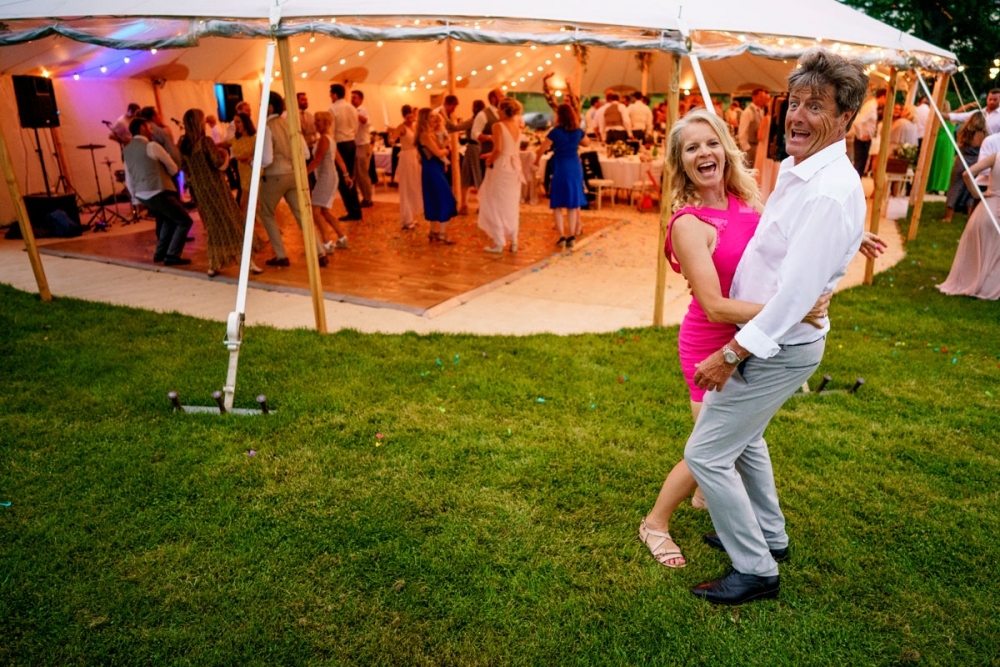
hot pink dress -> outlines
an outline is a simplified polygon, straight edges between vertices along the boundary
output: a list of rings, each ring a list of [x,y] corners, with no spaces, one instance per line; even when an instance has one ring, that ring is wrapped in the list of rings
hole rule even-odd
[[[677,211],[670,220],[665,248],[666,257],[674,271],[680,273],[681,268],[673,252],[671,241],[672,225],[680,215],[690,214],[717,229],[717,242],[712,257],[720,283],[721,293],[728,297],[736,269],[760,219],[759,213],[730,193],[728,209],[724,211],[712,208],[687,206]],[[680,328],[678,343],[681,367],[689,388],[692,401],[702,402],[705,392],[694,384],[695,364],[699,363],[730,341],[736,333],[736,326],[730,323],[711,323],[697,300],[693,298]]]

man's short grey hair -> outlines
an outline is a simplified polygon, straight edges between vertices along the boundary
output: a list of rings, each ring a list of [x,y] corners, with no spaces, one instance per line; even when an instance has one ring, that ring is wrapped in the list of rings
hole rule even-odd
[[[865,73],[863,64],[859,60],[848,59],[821,48],[810,50],[800,57],[797,67],[789,74],[788,81],[789,91],[803,87],[822,89],[830,84],[834,89],[834,98],[838,108],[838,114],[850,110],[856,114],[865,100],[869,84],[869,76]],[[853,123],[853,116],[847,127]]]

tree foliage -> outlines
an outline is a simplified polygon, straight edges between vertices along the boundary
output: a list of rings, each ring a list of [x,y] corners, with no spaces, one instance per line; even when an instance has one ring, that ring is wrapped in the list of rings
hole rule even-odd
[[[978,93],[993,84],[987,75],[994,58],[1000,57],[1000,0],[839,0],[845,4],[860,10],[870,16],[942,48],[948,49],[958,56],[961,63],[967,65],[969,78]]]

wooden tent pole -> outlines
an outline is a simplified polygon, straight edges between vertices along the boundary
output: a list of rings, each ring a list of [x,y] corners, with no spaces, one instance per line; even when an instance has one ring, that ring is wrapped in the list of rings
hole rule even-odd
[[[913,206],[907,240],[911,241],[916,239],[919,227],[919,222],[922,211],[927,183],[938,133],[942,129],[935,113],[930,113],[928,119],[929,126],[925,135],[913,185],[917,193]],[[934,99],[930,101],[938,110],[942,108],[950,75],[946,73],[941,73],[936,81],[932,95]]]
[[[575,54],[575,61],[574,78],[576,89],[576,94],[578,95],[580,108],[577,109],[578,113],[582,113],[582,108],[584,96],[582,85],[583,68],[581,50],[578,43],[574,52]]]
[[[657,256],[657,265],[653,322],[654,327],[663,327],[664,303],[666,285],[667,263],[664,250],[669,222],[672,215],[672,204],[666,167],[664,162],[661,190],[659,240],[656,248]],[[671,55],[669,59],[668,79],[670,83],[668,94],[668,114],[666,122],[665,135],[668,139],[672,127],[678,120],[679,104],[680,55]],[[663,159],[666,160],[666,147],[669,142],[665,138]]]
[[[40,258],[30,222],[17,182],[6,139],[1,126],[0,127],[0,162],[19,224],[25,244],[26,249],[39,292],[40,298],[44,301],[51,301],[52,297]]]
[[[884,108],[878,157],[875,172],[875,186],[872,205],[871,218],[867,229],[872,233],[877,235],[882,214],[882,206],[887,194],[887,180],[886,171],[889,152],[892,117],[892,108],[895,98],[898,73],[895,67],[889,69],[889,78],[886,91],[886,104]],[[874,273],[874,259],[868,257],[865,268],[864,284],[871,285]]]
[[[163,108],[162,104],[159,90],[160,86],[157,83],[157,79],[153,78],[151,82],[153,90],[155,103],[158,114],[162,120],[164,117]]]
[[[461,199],[462,195],[460,161],[461,157],[459,153],[459,138],[457,132],[449,133],[450,143],[452,186],[453,195],[460,208],[462,205]],[[454,48],[452,38],[445,39],[447,52],[448,95],[455,95]]]
[[[302,147],[302,142],[298,140],[301,135],[300,115],[289,107],[290,113],[286,114],[289,128],[293,167],[296,184],[296,194],[301,214],[301,221],[306,261],[317,331],[326,334],[327,328],[323,291],[319,269],[314,226],[306,167],[305,154]],[[296,97],[294,73],[287,37],[278,37],[277,42],[286,104],[293,103]]]
[[[646,54],[642,61],[641,80],[641,92],[643,96],[647,96],[648,92],[649,66],[650,54]]]

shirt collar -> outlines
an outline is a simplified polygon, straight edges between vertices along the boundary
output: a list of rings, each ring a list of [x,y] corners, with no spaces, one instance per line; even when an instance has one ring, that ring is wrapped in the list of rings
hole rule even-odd
[[[841,139],[814,154],[796,165],[792,156],[788,157],[781,165],[780,172],[788,172],[792,173],[804,181],[808,181],[823,168],[842,156],[846,156],[846,139]]]

